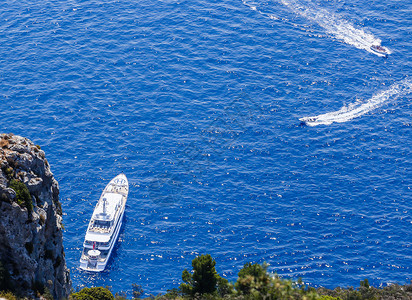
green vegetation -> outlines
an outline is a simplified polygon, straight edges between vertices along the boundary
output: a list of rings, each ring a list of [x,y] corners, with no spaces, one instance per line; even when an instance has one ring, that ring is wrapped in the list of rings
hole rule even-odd
[[[50,300],[54,300],[54,298],[52,294],[48,288],[46,286],[44,289],[44,293],[41,295],[43,299]]]
[[[230,284],[227,280],[219,276],[215,268],[216,263],[209,254],[196,257],[192,262],[193,271],[190,273],[185,269],[182,274],[183,281],[178,290],[172,290],[162,297],[169,299],[246,299],[250,300],[267,299],[319,299],[320,297],[314,289],[310,289],[300,283],[295,283],[290,280],[285,280],[276,275],[272,275],[267,272],[267,265],[252,264],[250,263],[245,264],[238,274],[238,278],[234,285]]]
[[[33,207],[31,196],[29,191],[26,185],[22,182],[20,180],[12,179],[9,186],[11,188],[16,192],[16,200],[18,204],[22,207],[26,207],[28,211],[28,213],[32,213]]]
[[[140,299],[140,298],[143,294],[144,292],[141,286],[137,284],[133,283],[135,284],[132,284],[133,291],[133,295],[132,299]]]
[[[113,295],[110,291],[109,289],[101,287],[96,287],[88,288],[86,287],[76,293],[73,293],[70,297],[70,299],[75,300],[113,300],[115,299]]]
[[[318,288],[317,292],[324,297],[328,296],[332,298],[320,298],[323,299],[357,300],[371,300],[380,299],[384,300],[389,299],[412,299],[412,283],[408,285],[401,285],[395,284],[378,289],[367,284],[367,279],[360,282],[360,287],[356,289],[352,287],[344,289],[339,287],[333,290],[322,288]]]
[[[11,167],[3,166],[2,169],[3,173],[5,174],[7,179],[10,181],[14,176],[14,169]]]
[[[164,295],[159,295],[150,299],[176,299],[183,300],[190,299],[227,300],[232,299],[243,300],[293,300],[297,299],[306,300],[356,300],[401,299],[412,299],[412,284],[403,286],[393,285],[380,289],[369,286],[368,280],[366,279],[360,282],[360,286],[357,290],[351,287],[346,289],[338,288],[332,290],[324,288],[320,288],[316,289],[312,287],[304,285],[301,280],[295,281],[288,279],[284,279],[277,275],[269,273],[266,265],[248,263],[238,272],[238,278],[234,284],[230,284],[227,280],[221,278],[215,268],[216,262],[212,259],[210,255],[201,255],[192,260],[192,265],[193,269],[191,273],[185,269],[182,274],[183,283],[177,288],[170,290]]]
[[[6,291],[8,292],[4,291],[1,291],[0,294],[0,298],[3,298],[9,300],[18,300],[18,299],[13,293]]]
[[[215,267],[216,263],[209,254],[205,255],[201,255],[192,260],[193,273],[191,273],[186,269],[183,271],[182,276],[183,283],[179,287],[183,294],[190,296],[193,296],[197,294],[203,295],[204,294],[214,294],[217,290],[218,282],[220,278],[216,271]]]
[[[268,292],[267,289],[270,279],[270,277],[267,271],[267,265],[263,265],[247,263],[243,267],[238,274],[238,279],[235,284],[235,287],[239,294],[248,295],[252,294],[256,291],[257,292],[266,294]]]
[[[177,288],[173,288],[163,295],[151,296],[145,299],[168,300],[166,299],[187,300],[191,299],[206,300],[310,300],[381,300],[392,299],[397,300],[412,299],[412,284],[406,285],[392,285],[380,289],[370,286],[367,279],[360,282],[359,288],[337,288],[333,290],[322,288],[317,289],[304,285],[301,280],[295,281],[288,279],[284,279],[267,271],[267,265],[246,263],[239,272],[237,280],[232,284],[218,274],[215,267],[217,262],[208,254],[199,256],[193,259],[191,272],[185,269],[182,274],[183,283]],[[123,291],[113,295],[109,287],[87,287],[70,295],[68,300],[127,300],[127,295]],[[9,292],[8,273],[0,262],[0,291],[0,297],[13,300],[19,299]],[[53,299],[50,292],[42,283],[35,283],[32,288],[36,295],[42,295],[43,299]],[[136,300],[142,298],[143,292],[141,285],[132,284],[133,292],[131,299]]]

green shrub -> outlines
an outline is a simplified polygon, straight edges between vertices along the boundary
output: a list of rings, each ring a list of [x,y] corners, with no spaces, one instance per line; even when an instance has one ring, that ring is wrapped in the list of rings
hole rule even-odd
[[[115,297],[114,295],[115,300],[127,300],[127,294],[125,292],[121,291],[122,292],[116,292]]]
[[[6,175],[10,177],[13,176],[14,171],[12,167],[9,167],[5,169],[5,171]]]
[[[333,290],[327,289],[322,287],[317,289],[317,293],[323,297],[322,299],[354,300],[361,300],[365,299],[369,300],[382,299],[412,299],[412,283],[409,285],[403,285],[394,284],[381,288],[377,288],[370,286],[367,279],[360,281],[360,287],[356,289],[352,287],[346,288],[342,288],[338,287]],[[331,298],[323,298],[328,296]]]
[[[206,255],[201,255],[192,260],[192,264],[193,270],[193,274],[189,273],[186,268],[182,274],[182,279],[184,282],[180,287],[183,294],[190,295],[201,294],[199,295],[214,293],[217,289],[217,284],[220,277],[217,273],[215,267],[216,263],[214,259],[208,254]]]
[[[133,291],[133,295],[132,299],[140,299],[144,292],[141,286],[142,285],[139,285],[135,283],[132,284]]]
[[[54,298],[52,294],[48,288],[46,286],[44,289],[44,293],[42,294],[42,298],[43,298],[47,300],[54,300]]]
[[[0,298],[3,298],[9,300],[18,300],[18,299],[15,295],[10,292],[1,291],[0,294]]]
[[[246,263],[243,268],[239,271],[238,275],[238,279],[235,285],[236,290],[241,294],[245,294],[246,295],[250,294],[253,290],[257,290],[266,294],[270,278],[267,272],[267,265],[265,265]]]
[[[228,295],[230,295],[234,293],[234,288],[232,284],[226,279],[219,276],[217,284],[217,289],[219,296],[224,297]]]
[[[181,291],[179,289],[175,288],[171,289],[168,289],[166,294],[159,298],[166,299],[179,299],[179,296],[181,296]]]
[[[115,299],[113,295],[108,288],[98,287],[87,288],[88,287],[84,288],[78,292],[71,295],[73,300],[113,300]]]
[[[2,170],[3,172],[6,176],[8,180],[11,180],[14,176],[14,171],[12,167],[8,167],[4,166],[3,168],[2,166]]]
[[[22,207],[26,207],[29,213],[31,213],[33,209],[33,207],[30,193],[26,185],[22,182],[18,180],[14,179],[10,181],[10,185],[9,187],[13,189],[16,193],[16,200],[18,204]]]

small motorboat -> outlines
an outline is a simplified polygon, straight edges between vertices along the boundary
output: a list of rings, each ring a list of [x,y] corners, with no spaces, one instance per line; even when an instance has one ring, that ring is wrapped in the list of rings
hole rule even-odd
[[[304,117],[299,119],[301,121],[300,126],[304,126],[309,125],[312,123],[316,122],[317,118],[315,117]]]
[[[389,53],[390,55],[389,49],[383,46],[379,45],[372,45],[370,48],[373,53],[379,55],[379,56],[388,57]]]

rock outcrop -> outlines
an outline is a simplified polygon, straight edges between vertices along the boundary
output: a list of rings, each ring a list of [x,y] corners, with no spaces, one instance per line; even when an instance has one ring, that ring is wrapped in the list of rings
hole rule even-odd
[[[56,299],[67,299],[71,288],[69,271],[66,266],[63,244],[62,227],[62,216],[61,205],[59,201],[59,187],[57,182],[54,178],[44,152],[36,145],[26,138],[10,134],[0,134],[0,262],[7,271],[8,284],[12,290],[18,294],[32,298],[38,294],[49,293]]]

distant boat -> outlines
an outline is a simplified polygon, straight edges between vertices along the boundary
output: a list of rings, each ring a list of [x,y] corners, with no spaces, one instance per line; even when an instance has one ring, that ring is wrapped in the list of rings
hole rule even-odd
[[[372,52],[380,56],[387,57],[390,53],[389,49],[383,46],[379,45],[372,45],[370,48]]]
[[[311,124],[316,122],[317,121],[317,117],[305,117],[298,119],[301,121],[300,126],[304,126],[308,125],[310,126]]]
[[[104,270],[108,262],[113,249],[118,237],[120,229],[122,224],[126,201],[127,201],[129,187],[127,178],[124,174],[120,174],[113,179],[109,183],[105,188],[95,208],[87,230],[83,246],[83,250],[80,261],[80,268],[87,271],[100,272]]]

